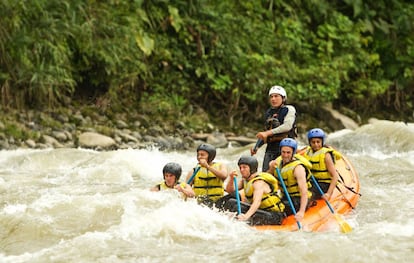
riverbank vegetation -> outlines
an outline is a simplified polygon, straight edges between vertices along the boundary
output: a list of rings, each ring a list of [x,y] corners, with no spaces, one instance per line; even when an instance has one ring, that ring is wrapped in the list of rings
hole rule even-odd
[[[3,113],[13,110],[31,110],[53,112],[65,107],[76,108],[109,116],[122,113],[138,112],[156,122],[178,122],[195,128],[210,122],[237,130],[246,125],[260,127],[262,113],[268,105],[266,92],[274,84],[283,85],[288,90],[288,102],[295,104],[302,113],[308,113],[306,120],[320,125],[314,113],[325,103],[363,123],[369,116],[394,120],[413,121],[414,9],[414,4],[404,0],[354,1],[305,1],[301,0],[205,1],[201,0],[145,1],[32,0],[28,1],[1,1],[0,6],[0,67],[1,108]]]

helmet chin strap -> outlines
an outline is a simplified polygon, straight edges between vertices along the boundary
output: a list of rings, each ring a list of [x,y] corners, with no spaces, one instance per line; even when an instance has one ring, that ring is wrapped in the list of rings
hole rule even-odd
[[[256,174],[255,173],[251,173],[247,179],[247,181],[248,181],[252,179],[252,175]],[[255,177],[254,175],[253,178]]]

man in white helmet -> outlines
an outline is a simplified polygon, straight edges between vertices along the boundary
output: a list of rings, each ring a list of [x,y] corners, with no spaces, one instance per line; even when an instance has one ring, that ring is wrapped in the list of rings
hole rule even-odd
[[[280,149],[279,144],[282,139],[287,138],[297,138],[296,129],[296,110],[294,106],[290,105],[286,105],[287,94],[284,88],[280,86],[272,86],[269,91],[269,96],[270,108],[266,110],[264,115],[265,125],[265,131],[259,132],[255,135],[258,139],[256,146],[251,149],[251,155],[256,154],[259,147],[266,143],[267,144],[262,167],[262,171],[266,172],[269,168],[269,162],[280,156]]]

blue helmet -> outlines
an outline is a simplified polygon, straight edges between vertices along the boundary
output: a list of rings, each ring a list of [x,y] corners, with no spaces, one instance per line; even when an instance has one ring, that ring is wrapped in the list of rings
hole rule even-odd
[[[280,149],[284,146],[287,146],[292,148],[293,150],[293,154],[295,154],[297,149],[297,143],[294,139],[290,138],[286,138],[282,140],[279,145]]]
[[[238,165],[245,164],[249,166],[250,170],[250,174],[256,173],[258,169],[258,162],[256,158],[252,156],[244,155],[245,156],[241,156],[238,162]]]
[[[324,145],[325,141],[325,134],[323,130],[319,128],[315,128],[308,131],[310,132],[307,133],[308,141],[309,141],[313,138],[321,138],[322,140],[322,145]]]
[[[197,152],[201,150],[206,151],[208,154],[208,160],[207,160],[209,163],[213,161],[216,155],[216,149],[213,145],[205,143],[203,143],[197,147]]]

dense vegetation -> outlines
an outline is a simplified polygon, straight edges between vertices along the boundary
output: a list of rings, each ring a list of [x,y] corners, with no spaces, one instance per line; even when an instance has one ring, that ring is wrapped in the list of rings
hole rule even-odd
[[[283,85],[288,91],[288,102],[316,107],[329,102],[337,108],[344,106],[363,116],[374,116],[382,111],[387,113],[386,118],[412,121],[414,95],[413,82],[414,46],[414,4],[404,0],[355,1],[301,0],[254,0],[250,1],[192,0],[159,1],[143,0],[121,1],[72,0],[68,1],[46,0],[16,1],[5,0],[0,2],[0,81],[2,109],[54,109],[76,104],[95,105],[106,113],[137,109],[143,114],[194,121],[194,113],[203,113],[213,119],[226,119],[226,125],[237,126],[247,121],[257,122],[267,104],[266,90],[274,84]]]

